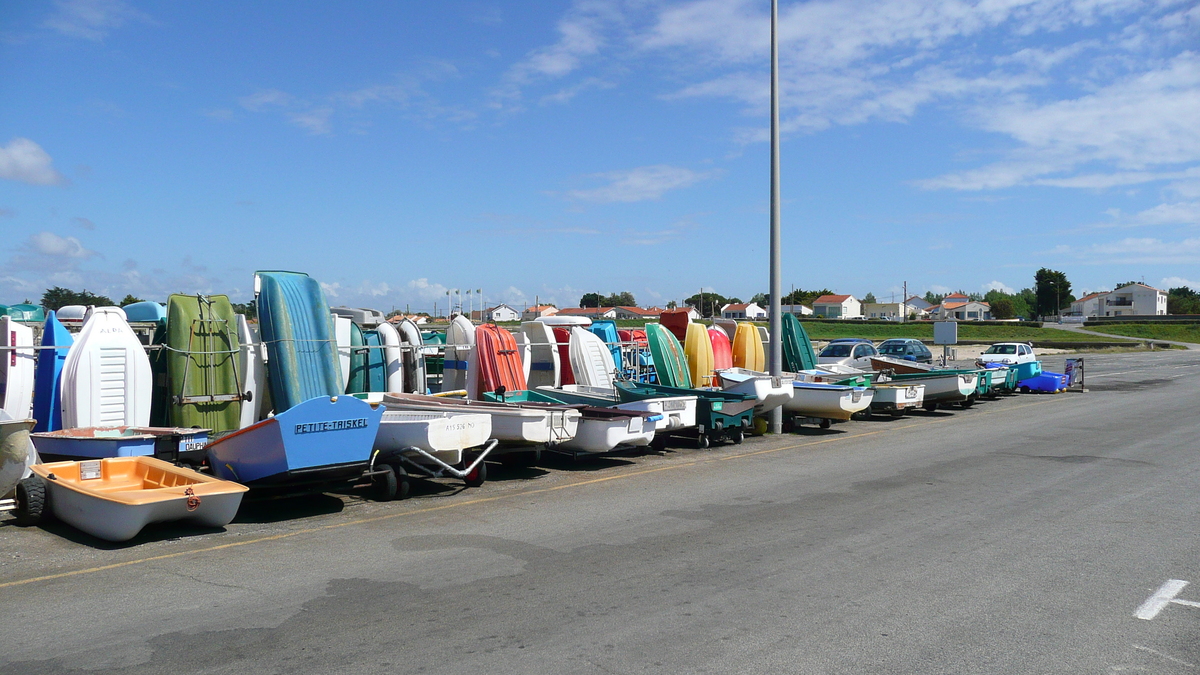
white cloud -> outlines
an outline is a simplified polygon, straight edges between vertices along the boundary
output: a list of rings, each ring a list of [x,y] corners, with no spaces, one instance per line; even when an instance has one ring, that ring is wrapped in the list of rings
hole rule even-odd
[[[992,281],[983,285],[982,289],[984,293],[994,290],[997,290],[1007,294],[1012,294],[1016,291],[1011,287],[999,281]]]
[[[80,227],[87,230],[95,230],[96,227],[94,222],[87,218],[81,217],[76,217],[71,220]]]
[[[288,117],[291,123],[306,130],[315,135],[321,135],[330,133],[331,129],[330,118],[333,113],[333,109],[328,107],[322,107],[303,112],[295,113],[289,113]]]
[[[287,107],[293,102],[294,98],[292,95],[277,89],[264,89],[239,99],[239,104],[246,109],[255,112],[261,111],[271,106]]]
[[[27,250],[39,255],[57,258],[86,259],[96,255],[96,252],[88,249],[75,237],[63,237],[47,231],[43,231],[30,236],[24,244]]]
[[[1195,291],[1200,291],[1200,282],[1190,280],[1177,276],[1167,277],[1162,279],[1158,287],[1162,289],[1166,289],[1183,287],[1187,287]]]
[[[328,297],[334,298],[339,296],[339,292],[342,287],[340,283],[336,283],[319,282],[323,293]]]
[[[1067,257],[1071,257],[1088,264],[1193,264],[1200,263],[1200,238],[1190,238],[1178,241],[1166,241],[1156,238],[1126,238],[1116,241],[1099,243],[1084,247],[1058,246],[1052,252]]]
[[[59,185],[65,183],[65,179],[52,165],[52,158],[36,143],[26,138],[18,138],[11,140],[7,146],[0,147],[0,179],[13,180],[38,185]]]
[[[65,35],[99,42],[112,30],[121,27],[130,21],[153,23],[152,19],[144,13],[135,9],[122,0],[57,0],[55,13],[46,19],[43,25]]]
[[[634,202],[657,199],[670,190],[683,188],[718,175],[717,171],[697,172],[686,168],[663,165],[654,165],[625,170],[596,174],[592,177],[608,181],[607,185],[589,189],[569,190],[565,194],[568,198],[581,201],[601,203]]]
[[[935,294],[942,295],[948,294],[954,292],[954,289],[942,285],[934,284],[928,287],[929,291]]]

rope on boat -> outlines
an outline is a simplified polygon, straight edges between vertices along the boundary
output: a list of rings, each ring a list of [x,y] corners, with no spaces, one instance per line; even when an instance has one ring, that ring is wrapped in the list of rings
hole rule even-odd
[[[193,488],[189,486],[185,489],[184,494],[187,497],[186,504],[188,512],[195,511],[201,503],[200,497],[196,496]]]

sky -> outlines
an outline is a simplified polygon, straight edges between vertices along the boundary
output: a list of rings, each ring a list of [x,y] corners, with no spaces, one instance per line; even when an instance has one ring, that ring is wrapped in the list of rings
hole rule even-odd
[[[643,307],[678,301],[703,289],[744,299],[769,289],[769,2],[765,0],[580,0],[573,2],[156,2],[136,0],[62,0],[0,4],[0,304],[36,300],[51,286],[164,301],[169,293],[226,293],[237,303],[251,299],[254,270],[304,271],[321,282],[332,305],[445,312],[447,302],[574,305],[586,292],[632,292]],[[779,3],[783,286],[899,299],[901,292],[1020,290],[1042,266],[1065,272],[1077,296],[1135,279],[1162,288],[1200,285],[1200,3],[1174,0],[840,0]]]

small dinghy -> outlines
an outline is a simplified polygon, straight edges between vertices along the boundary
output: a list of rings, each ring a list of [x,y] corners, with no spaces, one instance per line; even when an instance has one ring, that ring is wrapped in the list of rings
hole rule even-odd
[[[829,427],[828,420],[848,421],[853,414],[868,409],[874,397],[874,389],[868,387],[793,381],[793,398],[783,404],[784,412],[798,416],[819,419],[822,427]]]
[[[372,464],[374,471],[385,470],[384,480],[376,481],[376,498],[382,500],[406,496],[408,492],[407,476],[410,469],[433,478],[452,476],[463,480],[467,487],[480,487],[486,480],[486,458],[498,443],[489,440],[492,434],[492,417],[488,414],[393,410],[384,412],[375,443],[376,452]],[[471,453],[469,462],[465,450],[482,448]],[[386,475],[385,467],[390,468],[391,476]]]
[[[75,462],[59,462],[35,465],[32,470],[40,479],[45,491],[42,503],[59,519],[86,533],[101,539],[116,542],[131,540],[149,523],[176,521],[203,527],[219,528],[228,524],[236,514],[246,487],[233,482],[218,479],[150,457],[125,457]]]
[[[204,448],[207,443],[210,430],[198,428],[117,426],[73,428],[30,434],[38,451],[47,461],[142,456],[151,456],[170,461],[187,460],[198,466],[204,459]]]
[[[793,378],[789,376],[772,376],[767,373],[734,367],[717,371],[723,390],[729,392],[753,395],[756,399],[755,412],[760,414],[782,406],[793,397]]]
[[[4,419],[7,415],[0,414],[0,498],[5,498],[13,491],[21,480],[29,474],[29,466],[36,461],[36,451],[31,448],[29,431],[34,425],[34,419]]]
[[[501,403],[495,403],[448,397],[411,394],[389,393],[379,397],[369,396],[368,401],[380,400],[388,411],[418,411],[452,413],[481,413],[491,416],[492,437],[503,443],[524,444],[557,444],[572,439],[577,432],[581,415],[578,410],[564,407],[554,408],[533,408]]]

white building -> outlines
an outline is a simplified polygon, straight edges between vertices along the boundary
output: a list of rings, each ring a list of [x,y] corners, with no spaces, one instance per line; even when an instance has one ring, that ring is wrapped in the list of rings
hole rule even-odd
[[[747,319],[754,320],[767,318],[767,311],[755,303],[741,303],[737,304],[731,303],[722,307],[721,312],[722,319]]]
[[[910,306],[920,311],[917,314],[928,313],[933,309],[934,305],[933,305],[920,296],[914,295],[906,299],[906,303]]]
[[[892,302],[888,303],[863,303],[862,308],[862,313],[865,318],[870,319],[883,319],[898,320],[905,319],[911,314],[915,314],[919,316],[925,313],[923,310],[906,303],[898,302]]]
[[[814,316],[820,316],[828,318],[857,318],[862,316],[862,303],[851,295],[824,295],[814,299],[813,306]]]
[[[781,314],[793,314],[799,316],[808,316],[813,314],[814,310],[811,308],[802,304],[783,304],[781,307]]]
[[[493,323],[504,322],[514,322],[520,319],[521,313],[506,304],[501,304],[485,310],[483,317],[484,321]]]
[[[1167,311],[1167,292],[1142,284],[1138,283],[1124,286],[1102,296],[1097,316],[1155,315],[1165,315]]]
[[[598,307],[574,308],[560,309],[555,316],[577,316],[590,318],[594,320],[603,319],[617,319],[617,308],[613,307]]]
[[[1108,291],[1103,291],[1089,294],[1072,302],[1070,312],[1071,316],[1092,317],[1099,316],[1100,308],[1103,301],[1103,297],[1107,295]]]
[[[942,304],[936,307],[934,311],[929,314],[935,318],[945,320],[955,320],[966,321],[991,319],[991,309],[988,302],[968,300],[964,301],[958,300],[947,301],[943,300]]]

